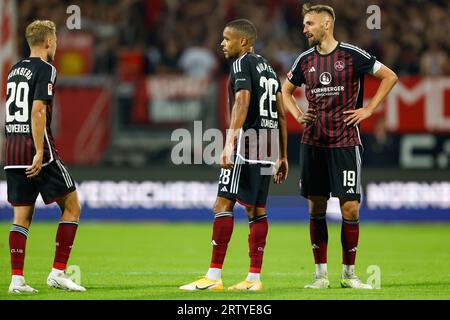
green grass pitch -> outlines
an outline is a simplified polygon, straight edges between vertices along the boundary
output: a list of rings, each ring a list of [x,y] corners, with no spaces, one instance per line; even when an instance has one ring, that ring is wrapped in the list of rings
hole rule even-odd
[[[357,273],[364,282],[371,275],[365,272],[370,264],[379,266],[381,273],[381,286],[380,290],[360,291],[339,288],[341,265],[340,224],[329,224],[329,240],[328,265],[331,289],[314,291],[303,289],[303,285],[311,280],[314,266],[309,241],[309,233],[307,224],[271,224],[265,253],[262,277],[265,288],[263,292],[179,292],[178,286],[194,280],[205,273],[209,265],[210,253],[211,225],[207,223],[81,223],[69,265],[80,266],[82,284],[89,290],[84,293],[70,293],[48,288],[45,283],[53,258],[56,227],[56,223],[36,223],[32,226],[28,240],[25,273],[28,283],[39,290],[39,294],[16,296],[7,293],[10,277],[8,241],[9,224],[0,223],[0,299],[208,299],[370,299],[450,299],[450,224],[362,224],[357,259]],[[236,223],[223,271],[224,286],[229,286],[245,278],[248,268],[247,240],[248,226],[244,223]]]

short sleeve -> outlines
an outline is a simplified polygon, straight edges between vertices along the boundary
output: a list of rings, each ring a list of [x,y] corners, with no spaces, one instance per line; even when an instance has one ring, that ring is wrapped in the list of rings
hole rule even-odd
[[[373,68],[376,61],[376,57],[371,55],[365,51],[355,46],[353,51],[352,49],[352,54],[354,62],[354,68],[357,74],[362,75],[367,73],[371,73]]]
[[[278,89],[277,87],[276,93],[280,92],[282,91],[281,87],[282,88],[281,82],[280,81],[277,75],[276,79],[278,84]]]
[[[54,87],[56,76],[56,70],[53,66],[49,65],[43,65],[38,71],[35,85],[34,100],[40,100],[51,101],[53,98]]]
[[[299,87],[306,82],[301,69],[301,64],[300,57],[302,56],[299,56],[294,63],[290,70],[287,74],[287,77],[290,82],[296,86]]]
[[[251,73],[249,64],[248,59],[245,59],[245,56],[238,59],[233,63],[232,67],[231,78],[233,89],[235,93],[241,90],[247,90],[252,91]]]

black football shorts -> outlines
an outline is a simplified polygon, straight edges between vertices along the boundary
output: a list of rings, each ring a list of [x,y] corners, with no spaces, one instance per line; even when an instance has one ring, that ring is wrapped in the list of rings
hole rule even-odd
[[[303,197],[314,196],[323,196],[329,198],[331,193],[332,197],[337,197],[343,199],[356,200],[360,201],[362,192],[361,183],[361,160],[362,146],[357,146],[333,148],[318,147],[301,143],[300,152],[300,164],[301,168],[300,185],[300,192]]]
[[[255,207],[264,208],[266,205],[270,182],[272,177],[272,164],[250,163],[237,158],[232,169],[227,169],[221,168],[218,187],[218,196],[233,200],[235,200],[246,207]]]
[[[19,168],[6,169],[8,202],[9,202],[14,206],[34,205],[39,193],[40,193],[45,204],[49,204],[62,198],[66,195],[76,190],[75,183],[72,177],[62,161],[60,160],[55,160],[43,167],[39,175],[31,179],[26,177],[25,169]]]

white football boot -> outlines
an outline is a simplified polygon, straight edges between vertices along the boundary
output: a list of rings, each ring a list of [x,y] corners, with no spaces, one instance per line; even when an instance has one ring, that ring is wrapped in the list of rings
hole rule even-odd
[[[342,276],[340,282],[342,288],[364,289],[373,289],[373,288],[370,284],[366,284],[361,281],[356,275],[351,275],[353,276]]]
[[[318,276],[315,272],[314,274],[312,283],[304,286],[304,288],[309,289],[326,289],[330,287],[328,278],[327,274],[323,274]]]
[[[26,284],[25,280],[23,276],[13,276],[10,284],[8,292],[11,293],[15,294],[28,293],[36,293],[39,291],[35,289]]]
[[[72,281],[69,277],[64,271],[58,270],[53,269],[50,273],[47,279],[47,285],[55,288],[70,291],[82,292],[86,291],[86,289]]]

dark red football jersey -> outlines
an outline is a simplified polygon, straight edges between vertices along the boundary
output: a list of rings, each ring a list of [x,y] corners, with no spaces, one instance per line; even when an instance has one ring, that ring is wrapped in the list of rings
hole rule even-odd
[[[20,61],[12,67],[8,75],[6,87],[7,91],[5,127],[6,142],[5,169],[14,168],[26,168],[31,165],[36,151],[35,150],[32,132],[31,113],[34,100],[41,100],[46,102],[46,127],[44,133],[44,154],[43,165],[45,166],[55,159],[59,159],[50,127],[52,118],[52,104],[56,79],[56,70],[54,66],[38,57],[31,57]]]
[[[347,147],[361,144],[358,126],[346,126],[343,112],[362,107],[364,80],[364,75],[372,71],[376,58],[358,47],[345,43],[339,43],[333,51],[325,55],[320,54],[315,47],[308,50],[299,55],[287,76],[290,82],[296,86],[305,85],[305,93],[310,107],[316,111],[317,120],[313,123],[306,126],[302,138],[302,143],[322,147]]]

